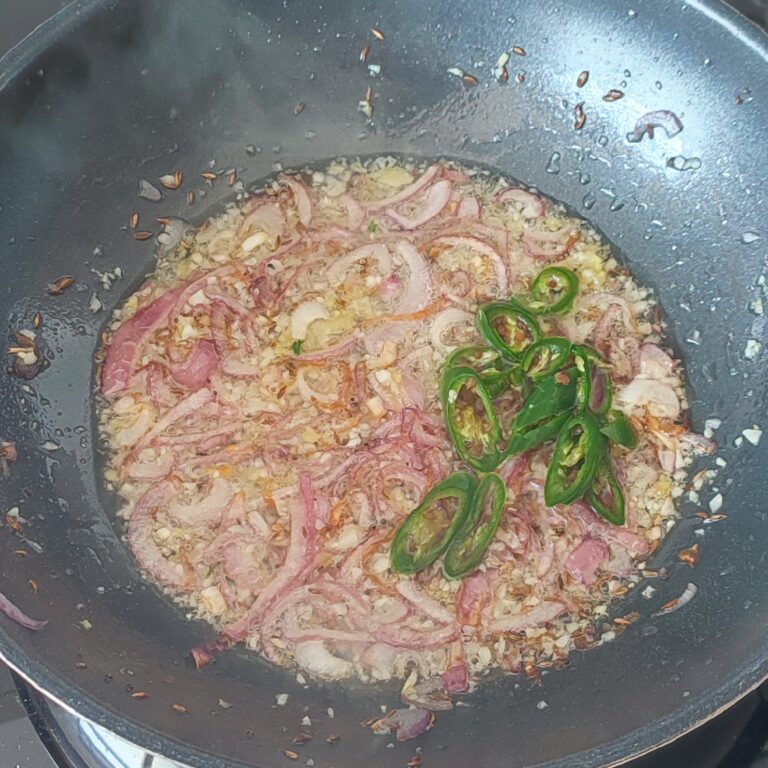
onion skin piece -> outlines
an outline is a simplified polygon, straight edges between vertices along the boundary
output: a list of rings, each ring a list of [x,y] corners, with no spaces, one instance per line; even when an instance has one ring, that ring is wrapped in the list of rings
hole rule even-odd
[[[371,726],[374,733],[383,734],[395,731],[397,741],[401,742],[417,737],[431,728],[435,720],[435,714],[428,710],[412,707],[410,708],[393,710],[384,717],[377,720]]]

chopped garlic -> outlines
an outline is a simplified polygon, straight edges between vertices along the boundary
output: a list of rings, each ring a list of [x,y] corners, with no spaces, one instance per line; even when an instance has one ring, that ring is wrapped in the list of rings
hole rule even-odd
[[[756,359],[760,352],[762,347],[762,343],[755,339],[749,339],[745,345],[744,356],[747,360],[752,360]]]
[[[756,447],[759,443],[762,435],[762,430],[758,426],[754,425],[751,429],[746,429],[742,431],[742,434],[746,440]]]
[[[709,505],[710,512],[713,514],[717,513],[722,507],[723,501],[722,494],[718,493],[710,500]]]
[[[200,600],[204,608],[210,613],[217,616],[223,614],[227,609],[226,603],[217,586],[210,586],[201,590],[200,595]]]
[[[244,240],[242,244],[242,251],[245,253],[249,253],[265,243],[270,239],[267,233],[263,231],[258,231]]]

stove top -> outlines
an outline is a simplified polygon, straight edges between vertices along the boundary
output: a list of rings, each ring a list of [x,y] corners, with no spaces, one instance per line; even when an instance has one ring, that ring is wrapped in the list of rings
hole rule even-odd
[[[0,664],[0,768],[186,768],[161,756],[153,755],[96,725],[69,712],[48,699]],[[718,717],[675,742],[626,765],[630,768],[768,768],[768,682]],[[0,0],[3,4],[3,22],[0,26],[0,56],[39,24],[66,5],[69,0]],[[768,0],[728,0],[730,4],[768,30]]]
[[[13,765],[19,768],[186,768],[162,757],[148,753],[123,739],[51,702],[17,676],[0,668],[0,679],[5,684],[0,687],[0,754],[12,760],[1,763],[3,768]],[[768,768],[768,684],[743,699],[722,715],[672,744],[628,764],[627,768],[676,768],[692,766],[696,768]]]

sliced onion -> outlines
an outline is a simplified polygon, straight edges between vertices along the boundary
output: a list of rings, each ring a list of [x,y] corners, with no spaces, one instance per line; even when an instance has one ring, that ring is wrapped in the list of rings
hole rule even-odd
[[[639,357],[639,367],[640,373],[655,379],[661,379],[674,373],[676,365],[674,360],[665,352],[655,344],[649,343],[645,343],[640,346]]]
[[[208,340],[196,340],[188,357],[182,364],[171,367],[170,372],[173,379],[181,385],[189,389],[196,390],[203,386],[209,379],[218,366],[219,362],[219,357],[214,343]]]
[[[384,717],[377,720],[371,726],[375,734],[387,734],[394,730],[396,734],[396,740],[402,742],[417,737],[431,728],[434,723],[435,716],[431,711],[418,708],[410,708],[393,710]]]
[[[173,308],[184,291],[184,286],[180,287],[161,295],[150,304],[137,312],[131,319],[123,323],[115,332],[109,345],[101,375],[102,393],[106,396],[114,395],[128,388],[131,384],[132,376],[141,353],[141,349],[156,328],[166,322]]]
[[[376,273],[383,276],[392,273],[392,261],[388,249],[385,244],[378,243],[362,246],[349,252],[336,261],[326,270],[326,274],[330,281],[335,281],[344,277],[352,265],[364,260],[374,260],[377,264]]]
[[[326,680],[338,680],[348,677],[353,671],[352,663],[332,654],[326,647],[325,643],[321,640],[306,640],[296,643],[294,654],[297,663],[312,674]]]
[[[132,479],[141,481],[152,480],[159,480],[167,476],[173,467],[174,463],[174,458],[172,453],[166,453],[150,461],[142,461],[131,463],[126,472],[127,476]]]
[[[176,493],[174,485],[168,481],[162,481],[149,489],[130,510],[126,534],[127,541],[139,565],[152,576],[153,580],[163,586],[184,591],[190,590],[193,585],[193,575],[188,564],[176,564],[167,559],[154,541],[152,534],[153,520],[158,508],[168,503]]]
[[[350,336],[343,339],[339,342],[325,349],[306,353],[302,352],[301,357],[303,361],[308,361],[329,360],[341,357],[350,353],[360,344],[361,337],[360,332],[356,330]]]
[[[465,236],[449,236],[439,237],[431,241],[430,246],[450,248],[466,248],[482,255],[491,263],[495,275],[499,290],[502,295],[507,293],[509,285],[509,278],[507,268],[504,260],[496,249],[477,237],[467,235]]]
[[[481,209],[477,198],[473,196],[468,196],[462,198],[459,204],[457,212],[457,217],[461,219],[470,220],[476,220],[480,218]]]
[[[299,178],[288,176],[281,176],[280,181],[288,186],[292,193],[297,209],[300,222],[306,227],[310,225],[313,215],[313,205],[307,189],[303,182]]]
[[[442,676],[442,680],[444,688],[447,693],[459,693],[467,691],[469,687],[469,681],[468,668],[466,662],[462,662],[452,666],[445,671]]]
[[[282,233],[286,224],[285,218],[279,206],[272,200],[267,200],[262,195],[253,199],[251,203],[251,210],[242,222],[240,229],[241,234],[246,235],[254,230],[265,232],[273,243]]]
[[[572,515],[582,521],[591,535],[615,545],[622,547],[631,555],[635,557],[646,555],[650,549],[650,545],[646,539],[624,527],[611,525],[598,516],[596,512],[584,501],[576,501],[569,507]]]
[[[428,189],[423,206],[412,216],[405,216],[390,207],[386,210],[385,214],[400,227],[407,230],[413,230],[418,228],[430,221],[441,213],[449,203],[452,191],[452,183],[447,180],[440,180]]]
[[[587,537],[568,555],[565,565],[572,578],[586,586],[591,586],[597,580],[597,571],[601,564],[609,558],[610,553],[607,545],[599,539]]]
[[[469,625],[476,626],[480,625],[483,611],[491,599],[491,575],[486,571],[477,571],[463,580],[457,598],[456,618],[461,625]]]
[[[311,477],[303,472],[299,479],[299,497],[291,504],[291,525],[290,542],[284,563],[274,578],[259,595],[245,616],[228,628],[229,633],[243,641],[259,623],[267,610],[284,594],[303,581],[313,566],[318,546],[318,505]]]
[[[353,383],[352,374],[347,364],[339,361],[322,367],[301,367],[296,376],[296,384],[298,392],[306,402],[315,402],[326,405],[345,402],[350,396]],[[326,384],[322,389],[319,384]],[[313,381],[307,379],[311,376]]]
[[[644,408],[651,414],[659,418],[677,419],[681,412],[681,404],[677,394],[671,385],[641,375],[636,377],[626,386],[617,392],[617,400],[629,410]]]
[[[340,197],[340,202],[347,208],[348,216],[347,228],[353,232],[361,228],[368,218],[368,214],[366,210],[356,199],[346,194]]]
[[[435,630],[427,630],[421,631],[406,625],[386,625],[379,628],[375,633],[376,640],[394,647],[422,650],[439,648],[456,639],[461,635],[458,625],[452,624]]]
[[[31,618],[19,608],[8,598],[4,594],[0,593],[0,612],[18,624],[28,629],[36,631],[42,630],[47,624],[47,620],[36,620]]]
[[[172,500],[166,509],[170,518],[183,527],[208,528],[216,526],[221,520],[224,511],[236,491],[229,481],[220,477],[215,477],[208,493],[203,499],[195,500],[188,504],[183,504],[177,497]]]
[[[219,655],[230,648],[235,644],[232,638],[223,632],[218,634],[215,638],[201,645],[192,648],[190,652],[196,667],[198,670],[210,663]]]
[[[691,582],[689,582],[682,594],[678,597],[664,604],[654,616],[659,616],[671,613],[681,608],[691,601],[696,595],[698,591],[697,585]]]
[[[455,617],[453,613],[441,605],[431,597],[420,587],[415,582],[402,580],[396,584],[396,588],[400,595],[420,610],[426,616],[442,623],[453,623]]]
[[[430,328],[430,338],[437,351],[443,356],[447,355],[461,345],[451,344],[446,343],[443,338],[447,331],[456,326],[467,329],[474,330],[474,315],[464,310],[459,309],[455,307],[450,307],[440,312],[434,319]]]
[[[657,110],[646,113],[636,121],[633,131],[626,136],[627,141],[631,143],[636,143],[641,141],[646,134],[652,139],[655,128],[662,128],[670,139],[672,137],[683,131],[683,124],[674,112],[667,110]]]
[[[565,228],[553,232],[541,230],[536,231],[530,230],[525,231],[523,235],[524,248],[527,254],[538,259],[558,259],[564,257],[579,234]]]
[[[161,417],[137,444],[134,450],[137,451],[141,448],[151,444],[155,438],[165,432],[169,427],[193,413],[197,413],[200,409],[214,401],[214,394],[210,389],[204,388],[196,391],[181,400]]]
[[[432,711],[449,711],[453,709],[453,702],[445,689],[442,677],[430,677],[419,680],[415,669],[406,681],[401,692],[401,701],[408,705]]]
[[[224,374],[236,378],[245,378],[243,379],[257,378],[261,372],[258,366],[253,365],[246,363],[234,356],[228,356],[223,358],[221,368]]]
[[[371,211],[376,211],[393,206],[410,199],[431,183],[440,170],[440,166],[434,165],[429,168],[418,179],[395,195],[385,199],[376,201],[371,201],[363,203],[364,207]]]
[[[535,607],[521,613],[508,616],[504,616],[491,621],[488,628],[493,633],[505,632],[522,632],[529,628],[538,626],[552,621],[566,611],[566,606],[558,601],[543,601]]]
[[[514,204],[524,218],[529,219],[533,219],[543,217],[546,212],[546,203],[540,196],[521,188],[513,187],[502,191],[496,197],[497,202],[503,203],[510,202]]]

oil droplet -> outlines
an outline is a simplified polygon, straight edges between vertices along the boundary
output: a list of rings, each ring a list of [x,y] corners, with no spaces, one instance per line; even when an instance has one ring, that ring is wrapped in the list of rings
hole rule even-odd
[[[603,147],[607,146],[608,142],[608,137],[604,135],[601,135],[598,139],[598,144]]]
[[[560,160],[561,162],[561,156],[559,152],[553,152],[550,158],[546,167],[546,172],[553,174],[558,174],[561,169]]]
[[[624,76],[628,78],[631,77],[631,72],[629,69],[625,69],[624,72]]]
[[[637,16],[638,15],[636,10],[635,9],[631,9],[628,12],[628,16],[629,14],[630,18],[636,18]]]
[[[585,209],[590,210],[594,205],[596,201],[595,195],[591,192],[588,192],[583,198],[582,203]]]
[[[679,37],[679,32],[675,32],[674,34],[673,32],[672,38],[673,40],[677,40]]]
[[[702,164],[700,159],[696,157],[687,158],[681,155],[672,157],[667,160],[667,166],[678,171],[692,171],[700,169]]]
[[[625,205],[625,201],[621,200],[621,199],[617,197],[613,198],[608,209],[612,212],[616,212],[622,209]]]
[[[705,66],[710,66],[712,62],[712,61],[710,57],[706,57],[703,62]]]
[[[756,242],[760,240],[761,236],[757,233],[753,231],[745,231],[741,236],[741,241],[746,244],[751,244]]]
[[[589,184],[591,181],[591,176],[588,172],[580,171],[578,178],[580,184],[585,185]]]
[[[655,83],[655,87],[659,90],[661,90],[663,86],[661,82],[660,81],[656,81]]]

